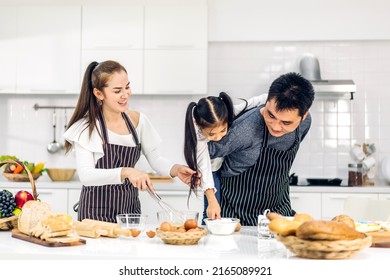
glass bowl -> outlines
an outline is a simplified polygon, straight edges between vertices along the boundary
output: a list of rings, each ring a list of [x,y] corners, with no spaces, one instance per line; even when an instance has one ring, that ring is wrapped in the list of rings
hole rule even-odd
[[[184,224],[186,220],[191,219],[195,219],[198,223],[199,216],[199,212],[195,211],[181,210],[182,211],[171,212],[165,211],[161,211],[157,212],[157,219],[159,223],[160,224],[165,221],[175,225],[180,225]]]
[[[123,229],[134,229],[143,231],[145,228],[146,223],[148,216],[149,215],[139,214],[118,214],[116,217],[117,222],[121,227]]]
[[[211,234],[220,235],[229,235],[235,232],[238,222],[239,224],[240,220],[236,218],[226,218],[216,219],[212,220],[208,218],[205,218],[204,220],[206,224],[208,230]]]

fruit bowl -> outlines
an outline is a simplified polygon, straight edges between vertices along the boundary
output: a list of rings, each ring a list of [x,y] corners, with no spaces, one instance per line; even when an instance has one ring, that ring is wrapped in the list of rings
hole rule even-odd
[[[76,169],[68,168],[48,168],[47,171],[48,175],[52,181],[68,181],[72,179],[76,171]]]
[[[7,173],[3,172],[3,176],[9,180],[9,181],[18,182],[29,182],[30,180],[28,174],[19,174]],[[43,174],[41,173],[32,173],[32,176],[34,180],[36,180]]]

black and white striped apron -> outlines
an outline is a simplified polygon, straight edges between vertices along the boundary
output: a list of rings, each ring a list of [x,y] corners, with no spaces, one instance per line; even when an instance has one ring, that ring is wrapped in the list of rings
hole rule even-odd
[[[298,127],[296,131],[294,144],[290,149],[285,151],[269,148],[268,143],[269,134],[265,124],[263,144],[260,149],[260,154],[256,164],[249,169],[237,176],[225,177],[221,177],[221,207],[223,217],[232,217],[239,218],[243,226],[253,226],[257,225],[257,217],[267,209],[281,214],[285,216],[292,216],[296,213],[291,207],[289,192],[289,172],[299,147],[300,141]]]
[[[120,213],[141,213],[141,208],[138,193],[138,189],[134,187],[126,177],[124,184],[117,184],[97,186],[83,186],[80,197],[78,213],[78,221],[87,218],[97,220],[111,222],[116,222],[116,215]],[[141,147],[134,127],[126,114],[122,113],[124,119],[129,131],[133,136],[136,146],[132,147],[113,144],[109,144],[107,129],[102,115],[99,113],[99,118],[100,126],[104,143],[103,144],[104,156],[97,161],[96,168],[107,169],[122,167],[134,167],[140,157],[141,151]]]

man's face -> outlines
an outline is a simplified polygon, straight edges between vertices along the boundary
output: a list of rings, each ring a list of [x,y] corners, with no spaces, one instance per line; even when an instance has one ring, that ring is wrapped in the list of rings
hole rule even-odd
[[[267,127],[270,134],[275,137],[280,137],[295,130],[299,126],[300,122],[306,118],[307,112],[303,117],[299,116],[299,112],[298,109],[279,111],[276,110],[276,104],[274,99],[269,100],[261,110],[261,113],[263,116]]]

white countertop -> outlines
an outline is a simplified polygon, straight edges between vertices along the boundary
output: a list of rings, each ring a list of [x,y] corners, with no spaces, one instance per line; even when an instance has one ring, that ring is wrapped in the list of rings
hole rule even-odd
[[[310,192],[315,193],[334,192],[347,193],[390,193],[390,185],[382,182],[377,185],[373,186],[351,187],[342,187],[338,186],[334,187],[328,186],[290,186],[290,192],[302,193],[306,193]],[[64,182],[53,182],[45,173],[42,177],[38,178],[35,182],[38,191],[41,189],[55,188],[62,189],[81,189],[82,185],[79,180],[75,180]],[[188,191],[188,186],[183,183],[179,180],[176,177],[173,182],[154,182],[153,185],[156,190],[173,191]],[[0,189],[14,188],[21,189],[27,189],[31,188],[30,182],[12,182],[0,175]]]
[[[164,244],[157,236],[149,239],[143,231],[138,238],[128,237],[111,238],[101,237],[96,239],[84,238],[87,244],[78,246],[53,248],[39,245],[11,237],[11,231],[0,232],[0,259],[6,260],[55,259],[73,260],[78,259],[88,260],[105,259],[116,260],[120,259],[135,260],[144,260],[155,259],[172,260],[176,259],[185,260],[232,260],[236,259],[245,260],[255,260],[259,259],[270,260],[304,260],[296,257],[285,248],[283,244],[273,239],[269,240],[258,239],[255,227],[243,227],[241,231],[229,236],[220,236],[208,234],[207,236],[201,239],[197,245],[189,245],[185,246],[171,245]],[[374,248],[366,248],[350,259],[355,260],[382,260],[389,259],[390,255],[390,249]],[[155,226],[150,225],[146,230],[155,229]]]

